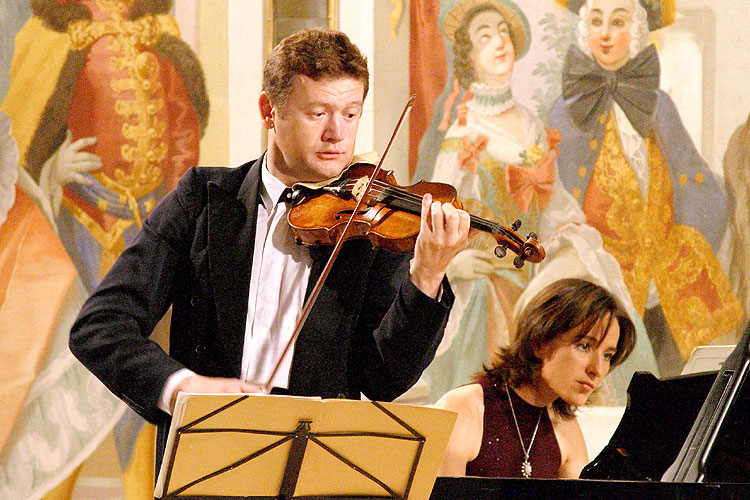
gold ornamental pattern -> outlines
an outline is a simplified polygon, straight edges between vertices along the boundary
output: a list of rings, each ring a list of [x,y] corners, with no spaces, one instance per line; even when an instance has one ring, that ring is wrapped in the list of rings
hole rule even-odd
[[[119,203],[129,206],[132,218],[118,219],[105,228],[69,199],[64,199],[63,203],[102,247],[100,266],[101,276],[107,271],[124,247],[123,234],[133,224],[141,228],[143,215],[148,214],[156,204],[155,198],[142,201],[139,208],[139,199],[155,191],[163,182],[164,174],[161,165],[168,153],[168,145],[165,136],[167,126],[161,117],[166,106],[165,90],[160,80],[160,62],[152,49],[164,33],[179,37],[179,29],[173,18],[167,15],[147,15],[132,21],[125,19],[120,0],[97,0],[97,5],[109,18],[102,20],[83,20],[69,24],[68,31],[72,50],[86,50],[96,43],[106,43],[110,56],[106,64],[115,76],[108,83],[115,99],[113,113],[124,118],[120,131],[123,139],[119,153],[124,163],[123,167],[114,168],[108,175],[102,171],[91,173],[102,185],[116,195]],[[99,210],[107,210],[106,200],[99,200]]]
[[[109,47],[113,54],[109,63],[112,70],[123,72],[127,77],[114,79],[109,84],[114,94],[123,96],[116,100],[114,112],[127,119],[122,127],[122,137],[131,141],[121,146],[121,156],[129,165],[128,169],[117,168],[111,178],[99,172],[94,174],[103,185],[111,189],[121,197],[121,201],[133,208],[137,207],[136,199],[151,192],[162,182],[163,172],[160,164],[168,154],[168,146],[164,136],[167,125],[158,117],[166,104],[163,86],[159,78],[160,64],[156,55],[148,49],[158,42],[162,33],[179,34],[178,28],[172,17],[161,15],[157,16],[147,15],[135,21],[124,20],[116,0],[99,0],[99,6],[111,13],[112,19],[101,21],[81,21],[71,24],[69,33],[74,49],[84,49],[103,37],[108,37]],[[135,221],[140,226],[140,214],[134,209]]]
[[[610,113],[601,149],[592,174],[592,186],[587,193],[584,208],[588,219],[601,233],[605,249],[617,259],[634,305],[640,314],[644,313],[650,282],[654,281],[663,311],[681,354],[687,358],[693,349],[732,329],[740,319],[742,312],[736,298],[732,293],[727,279],[705,238],[693,227],[674,224],[673,191],[668,167],[655,138],[650,135],[646,140],[649,168],[649,184],[646,199],[642,197],[634,171],[623,153],[614,119]],[[605,210],[603,217],[594,215],[594,207]],[[601,193],[601,199],[595,200],[597,193]]]

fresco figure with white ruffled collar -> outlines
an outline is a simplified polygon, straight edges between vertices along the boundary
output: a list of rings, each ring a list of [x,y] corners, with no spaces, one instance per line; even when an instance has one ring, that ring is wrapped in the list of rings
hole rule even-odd
[[[727,202],[722,188],[692,142],[670,97],[659,88],[660,65],[655,47],[647,43],[649,32],[673,22],[674,2],[667,0],[575,0],[559,2],[580,15],[578,45],[570,47],[563,71],[563,94],[550,113],[549,126],[560,130],[562,138],[558,166],[561,181],[581,206],[587,222],[600,232],[606,250],[616,258],[637,311],[642,315],[659,305],[670,332],[650,332],[665,351],[658,355],[665,360],[686,359],[693,349],[734,328],[742,312],[715,255],[727,224]]]
[[[533,113],[514,99],[511,84],[515,61],[526,53],[531,42],[529,26],[525,16],[515,4],[504,0],[465,0],[455,4],[445,17],[442,26],[446,37],[453,47],[455,76],[452,93],[447,99],[440,128],[445,132],[436,160],[432,181],[448,183],[456,187],[465,208],[474,214],[510,226],[516,219],[522,222],[520,233],[536,232],[543,244],[553,233],[577,250],[580,261],[596,263],[584,276],[600,283],[616,293],[625,289],[618,275],[607,277],[606,269],[617,265],[602,249],[599,235],[586,225],[582,212],[571,196],[560,184],[556,172],[559,135],[556,130],[547,128]],[[423,376],[431,402],[451,388],[468,382],[470,376],[503,346],[514,338],[513,317],[516,301],[535,272],[531,264],[517,270],[512,263],[513,254],[501,260],[494,253],[496,242],[489,235],[477,234],[468,248],[455,257],[447,272],[456,298],[438,354]],[[565,228],[553,227],[548,220],[567,220]],[[450,113],[456,107],[456,118],[450,123]]]

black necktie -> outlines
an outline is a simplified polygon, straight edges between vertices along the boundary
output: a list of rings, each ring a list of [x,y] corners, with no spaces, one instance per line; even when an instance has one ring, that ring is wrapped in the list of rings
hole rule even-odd
[[[282,192],[280,196],[279,195],[278,203],[292,203],[293,201],[293,189],[290,187],[286,187]]]
[[[655,109],[657,97],[656,90],[659,84],[660,68],[657,52],[653,45],[649,45],[634,58],[630,60],[622,67],[614,72],[605,70],[595,61],[587,56],[577,46],[571,46],[567,55],[563,72],[563,95],[566,99],[575,98],[570,105],[571,115],[577,126],[583,130],[590,131],[596,127],[596,123],[601,115],[610,111],[613,100],[617,102],[637,132],[643,137],[647,136],[652,126],[651,117]]]

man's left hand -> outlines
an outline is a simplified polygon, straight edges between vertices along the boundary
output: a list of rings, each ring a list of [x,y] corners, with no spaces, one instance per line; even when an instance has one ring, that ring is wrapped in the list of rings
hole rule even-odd
[[[433,201],[431,194],[425,194],[422,200],[421,213],[421,228],[415,245],[414,256],[411,263],[410,272],[411,280],[422,292],[431,297],[437,298],[442,280],[449,264],[455,255],[467,247],[470,237],[470,216],[466,211],[458,209],[450,203],[443,203],[439,201]]]

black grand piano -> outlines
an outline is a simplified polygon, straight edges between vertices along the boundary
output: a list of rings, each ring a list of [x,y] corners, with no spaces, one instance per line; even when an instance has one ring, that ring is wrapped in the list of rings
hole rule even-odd
[[[627,408],[620,423],[607,446],[584,470],[579,480],[546,479],[437,478],[430,500],[504,500],[508,499],[623,500],[750,500],[750,381],[746,381],[750,367],[750,323],[736,347],[718,371],[661,380],[646,372],[636,372],[629,386]]]

